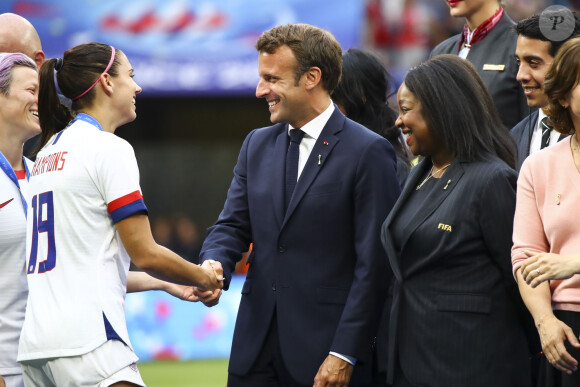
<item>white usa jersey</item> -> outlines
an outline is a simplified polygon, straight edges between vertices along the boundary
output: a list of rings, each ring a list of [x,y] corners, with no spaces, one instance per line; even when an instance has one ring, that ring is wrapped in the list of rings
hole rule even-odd
[[[115,223],[135,213],[147,210],[143,201],[139,184],[139,172],[133,149],[129,143],[113,134],[102,131],[99,124],[93,117],[80,113],[68,127],[51,138],[39,154],[30,172],[27,226],[27,273],[29,294],[25,320],[20,341],[18,361],[56,357],[77,356],[91,351],[110,339],[119,339],[130,346],[125,319],[124,309],[126,282],[130,259],[116,230]]]
[[[23,199],[27,197],[27,181],[26,171],[13,171],[0,152],[0,285],[0,375],[13,375],[22,373],[21,367],[17,362],[18,341],[24,320],[28,290],[25,271],[26,263],[26,214]],[[31,162],[25,158],[25,162],[31,168]]]

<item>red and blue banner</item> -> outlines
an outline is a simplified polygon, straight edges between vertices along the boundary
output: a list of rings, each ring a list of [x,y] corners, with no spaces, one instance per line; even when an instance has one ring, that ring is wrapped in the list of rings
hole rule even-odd
[[[301,22],[312,24],[331,31],[344,49],[361,45],[364,14],[364,1],[348,0],[122,0],[3,0],[0,5],[0,12],[14,12],[27,18],[38,30],[47,58],[60,57],[66,49],[82,43],[96,41],[109,44],[124,51],[135,69],[136,79],[145,93],[161,95],[253,95],[258,80],[257,67],[257,55],[254,44],[262,32],[276,25]]]

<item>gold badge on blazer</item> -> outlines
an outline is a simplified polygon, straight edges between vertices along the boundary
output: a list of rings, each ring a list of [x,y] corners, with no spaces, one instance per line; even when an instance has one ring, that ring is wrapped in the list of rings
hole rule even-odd
[[[451,225],[448,225],[441,223],[438,224],[438,229],[441,229],[448,232],[452,232],[452,228]]]
[[[483,70],[486,71],[504,71],[505,69],[505,65],[503,64],[484,64],[483,66]]]

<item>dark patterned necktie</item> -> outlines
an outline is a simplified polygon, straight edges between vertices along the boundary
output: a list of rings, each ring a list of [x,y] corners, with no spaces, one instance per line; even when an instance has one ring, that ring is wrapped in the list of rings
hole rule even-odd
[[[544,117],[541,121],[542,136],[541,141],[541,149],[542,149],[549,146],[550,140],[550,136],[553,128],[549,125],[548,121],[548,117]]]
[[[299,129],[292,129],[290,132],[290,143],[287,151],[286,162],[286,176],[285,208],[287,208],[291,198],[298,179],[299,146],[302,139],[305,133]]]

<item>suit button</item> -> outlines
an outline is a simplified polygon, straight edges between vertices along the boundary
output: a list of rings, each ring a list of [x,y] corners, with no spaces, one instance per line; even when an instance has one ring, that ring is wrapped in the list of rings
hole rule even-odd
[[[279,248],[279,252],[282,253],[286,252],[286,246],[284,245],[280,245]]]
[[[274,282],[272,282],[272,290],[275,291],[276,291],[276,283]]]

